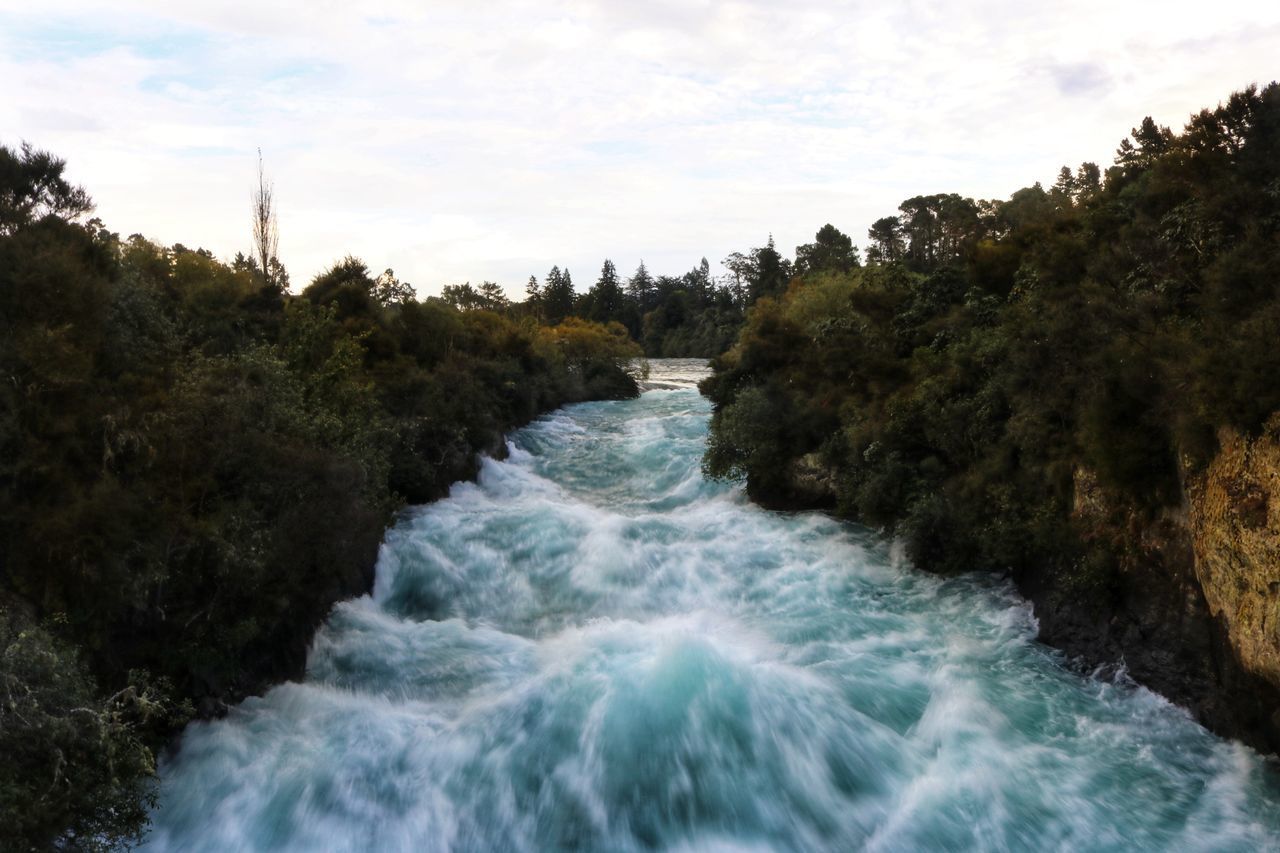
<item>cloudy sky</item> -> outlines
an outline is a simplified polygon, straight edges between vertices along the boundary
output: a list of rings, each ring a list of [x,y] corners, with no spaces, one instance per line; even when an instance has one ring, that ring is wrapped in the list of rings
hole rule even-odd
[[[87,187],[112,230],[205,247],[224,258],[249,247],[249,200],[260,146],[279,201],[282,257],[297,287],[346,252],[362,257],[375,271],[390,267],[426,295],[452,282],[496,280],[518,295],[529,274],[567,265],[583,290],[608,256],[626,273],[642,258],[657,272],[677,273],[774,238],[788,252],[828,221],[863,242],[867,226],[910,195],[946,191],[997,198],[1087,159],[1107,165],[1120,138],[1147,113],[1172,126],[1248,84],[1280,78],[1280,3],[1122,0],[933,2],[862,0],[575,2],[349,2],[40,2],[0,0],[0,144],[29,141],[68,159],[70,176]]]

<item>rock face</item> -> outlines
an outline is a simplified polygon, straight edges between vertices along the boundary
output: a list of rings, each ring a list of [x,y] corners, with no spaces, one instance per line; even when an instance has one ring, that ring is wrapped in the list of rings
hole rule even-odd
[[[1221,450],[1204,473],[1191,479],[1187,486],[1188,519],[1193,543],[1196,575],[1211,613],[1223,624],[1232,650],[1244,670],[1280,688],[1280,415],[1273,416],[1260,436],[1253,440],[1226,429],[1219,436]]]
[[[1204,471],[1184,477],[1184,503],[1152,517],[1112,500],[1086,469],[1076,471],[1074,518],[1085,537],[1116,557],[1103,587],[1092,586],[1087,568],[1077,577],[1031,575],[1020,580],[1024,591],[1035,604],[1043,639],[1090,666],[1122,661],[1134,679],[1187,708],[1209,728],[1267,751],[1280,751],[1280,447],[1279,418],[1263,436],[1253,440],[1226,431],[1220,436],[1221,451]]]

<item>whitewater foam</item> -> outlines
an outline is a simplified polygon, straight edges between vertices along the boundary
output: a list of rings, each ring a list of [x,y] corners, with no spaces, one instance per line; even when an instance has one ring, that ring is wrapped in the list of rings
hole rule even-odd
[[[506,461],[485,460],[475,484],[456,484],[447,500],[406,512],[385,539],[372,595],[339,604],[313,643],[306,683],[283,685],[236,708],[226,719],[189,726],[177,755],[166,763],[150,850],[761,851],[808,850],[1255,850],[1280,848],[1280,793],[1274,765],[1244,747],[1215,738],[1166,701],[1121,679],[1083,678],[1062,667],[1059,655],[1035,643],[1032,611],[1007,584],[981,576],[941,579],[913,571],[894,544],[816,513],[771,513],[748,504],[739,489],[703,480],[698,470],[709,407],[696,393],[697,365],[652,363],[651,382],[665,387],[634,401],[585,404],[557,412],[512,436]]]

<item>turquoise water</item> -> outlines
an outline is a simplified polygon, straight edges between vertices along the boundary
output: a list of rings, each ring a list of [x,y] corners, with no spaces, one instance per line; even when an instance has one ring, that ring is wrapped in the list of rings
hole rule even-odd
[[[1144,689],[1074,675],[1034,639],[1033,614],[1010,588],[985,578],[938,579],[909,568],[876,536],[815,514],[777,514],[755,508],[737,488],[703,481],[698,470],[710,407],[691,387],[697,365],[655,362],[655,389],[638,400],[570,406],[513,435],[509,460],[485,462],[477,484],[457,484],[448,499],[410,512],[386,535],[373,595],[339,604],[313,645],[307,679],[245,702],[222,721],[191,725],[176,758],[167,763],[149,848],[156,850],[758,851],[817,850],[1280,850],[1280,773],[1253,751],[1209,735],[1182,712]]]

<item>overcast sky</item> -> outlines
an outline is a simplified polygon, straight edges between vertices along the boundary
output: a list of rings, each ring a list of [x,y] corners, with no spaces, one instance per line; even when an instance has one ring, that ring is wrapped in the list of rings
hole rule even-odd
[[[1224,99],[1235,89],[1280,77],[1280,2],[1125,2],[1121,0],[948,2],[801,0],[786,2],[497,2],[274,2],[0,2],[0,143],[30,142],[68,159],[70,177],[88,188],[111,229],[206,248],[225,259],[250,246],[249,200],[260,146],[277,192],[283,258],[296,288],[348,252],[378,271],[390,267],[426,295],[451,282],[496,280],[518,296],[528,275],[567,265],[584,291],[607,256],[628,274],[642,257],[652,271],[676,273],[774,238],[788,254],[828,221],[864,243],[867,226],[911,195],[951,191],[982,198],[1001,197],[1087,159],[1108,166],[1117,143],[1145,114],[1180,129],[1191,112]]]

